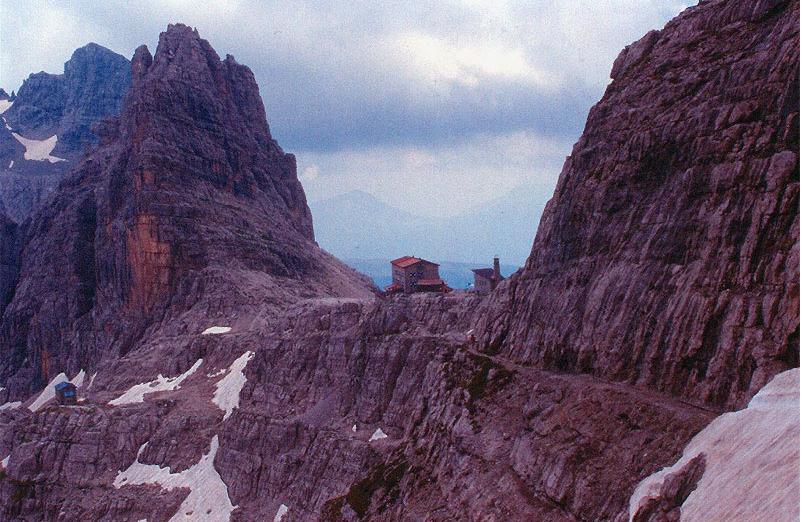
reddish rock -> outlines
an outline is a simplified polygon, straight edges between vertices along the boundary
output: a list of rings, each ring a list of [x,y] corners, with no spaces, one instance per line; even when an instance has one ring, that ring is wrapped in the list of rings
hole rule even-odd
[[[701,3],[622,51],[612,70],[613,79],[600,102],[590,111],[584,132],[564,166],[553,198],[546,208],[526,267],[503,286],[488,309],[483,339],[487,349],[524,364],[564,372],[578,372],[649,387],[701,403],[732,407],[741,405],[776,373],[799,363],[799,2],[738,2],[713,0]]]
[[[742,402],[766,378],[798,360],[798,2],[709,2],[692,9],[621,53],[604,99],[594,108],[542,221],[529,263],[486,299],[465,293],[371,298],[365,281],[317,249],[294,162],[271,138],[251,73],[228,57],[222,62],[191,28],[170,26],[153,57],[141,47],[133,59],[133,89],[119,120],[102,127],[102,145],[64,184],[59,195],[24,228],[19,283],[0,325],[0,377],[21,400],[57,371],[97,370],[82,406],[0,410],[0,455],[11,454],[0,486],[0,517],[163,521],[171,518],[190,491],[150,485],[113,485],[116,476],[136,463],[169,467],[172,474],[189,469],[220,440],[213,465],[234,508],[232,521],[271,520],[283,503],[287,520],[626,520],[630,496],[639,481],[676,460],[686,443],[725,407]],[[674,476],[646,516],[669,518],[692,489],[698,469]],[[134,385],[178,376],[197,367],[177,388],[145,395],[142,403],[111,405]],[[229,416],[214,400],[237,359],[245,364]],[[217,335],[200,335],[209,326],[230,326]]]
[[[0,376],[15,401],[42,387],[54,374],[95,368],[103,358],[122,356],[138,344],[149,327],[173,321],[192,308],[205,310],[208,315],[183,316],[200,332],[214,316],[223,317],[249,303],[288,303],[303,295],[371,295],[372,285],[314,245],[311,216],[296,171],[294,156],[284,153],[271,137],[253,74],[229,56],[223,62],[194,30],[177,24],[163,33],[153,58],[141,47],[134,59],[134,84],[118,120],[102,128],[104,145],[84,159],[63,183],[57,196],[28,222],[23,233],[19,284],[0,322]]]

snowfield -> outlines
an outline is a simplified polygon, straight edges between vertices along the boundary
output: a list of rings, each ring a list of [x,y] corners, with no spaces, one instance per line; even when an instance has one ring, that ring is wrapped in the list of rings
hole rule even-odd
[[[146,394],[164,391],[173,391],[179,389],[182,382],[192,375],[201,365],[204,359],[199,359],[192,367],[182,374],[176,377],[167,378],[159,374],[156,379],[148,382],[138,384],[133,386],[121,396],[110,401],[109,404],[115,406],[127,404],[143,402]]]
[[[12,106],[14,102],[9,100],[0,100],[0,114],[2,114],[6,112]]]
[[[242,389],[247,380],[243,372],[244,368],[254,355],[254,352],[246,351],[230,365],[228,373],[217,383],[213,401],[219,408],[225,412],[224,416],[224,420],[230,416],[234,409],[239,408],[239,397]]]
[[[56,145],[58,140],[56,134],[44,140],[37,140],[25,138],[17,133],[12,133],[13,137],[26,148],[24,155],[25,160],[46,161],[53,163],[67,160],[50,155]]]
[[[692,459],[701,454],[706,456],[706,468],[695,489],[681,506],[682,521],[736,520],[746,522],[798,520],[800,481],[800,435],[799,368],[780,373],[754,396],[746,409],[723,414],[715,419],[691,440],[677,463],[646,478],[638,486],[630,500],[630,522],[639,508],[651,498],[656,498],[667,475],[679,471]]]
[[[223,326],[212,326],[203,331],[201,335],[207,335],[222,334],[227,333],[231,331],[231,327]]]
[[[276,514],[274,517],[274,522],[281,522],[281,521],[287,513],[288,512],[288,508],[285,504],[281,504],[278,509]]]
[[[198,463],[178,473],[172,473],[169,467],[163,468],[154,464],[141,464],[139,458],[146,447],[147,443],[140,448],[136,460],[125,470],[118,473],[113,484],[118,489],[126,485],[136,485],[145,484],[158,485],[169,491],[175,488],[189,488],[190,492],[169,522],[201,520],[212,522],[227,522],[234,508],[229,498],[226,486],[214,466],[214,461],[219,445],[218,437],[216,434],[211,441],[209,452],[203,455]]]
[[[384,439],[388,437],[383,431],[381,428],[378,428],[372,435],[369,440],[369,442],[372,442],[378,440]]]
[[[60,382],[69,381],[77,387],[80,388],[82,385],[84,380],[85,374],[84,370],[80,370],[78,374],[71,380],[67,377],[65,373],[61,373],[54,377],[35,400],[28,407],[30,411],[35,412],[37,411],[49,401],[55,398],[55,391],[54,386]]]

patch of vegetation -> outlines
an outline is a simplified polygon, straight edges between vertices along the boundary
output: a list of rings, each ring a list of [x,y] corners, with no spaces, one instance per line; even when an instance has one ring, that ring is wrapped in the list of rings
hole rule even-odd
[[[514,374],[501,365],[495,362],[489,357],[474,355],[469,360],[476,365],[467,377],[463,379],[459,382],[459,386],[467,390],[469,394],[471,402],[489,395],[496,392],[510,382]],[[489,376],[491,370],[495,370],[492,380]]]
[[[400,492],[400,484],[410,467],[405,458],[401,457],[386,463],[382,463],[373,468],[368,476],[352,484],[347,493],[343,496],[337,497],[326,502],[322,509],[321,519],[330,522],[338,522],[343,520],[342,510],[346,502],[361,519],[365,516],[374,502],[383,506],[388,506],[397,502]]]
[[[11,500],[16,504],[20,503],[23,499],[27,498],[32,497],[34,492],[35,482],[29,480],[21,481],[11,480],[15,487],[14,491],[11,496]]]

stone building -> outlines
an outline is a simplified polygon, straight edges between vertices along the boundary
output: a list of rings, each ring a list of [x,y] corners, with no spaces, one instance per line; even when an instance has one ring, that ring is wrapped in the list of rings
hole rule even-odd
[[[494,290],[499,282],[504,279],[500,271],[500,262],[498,257],[494,258],[493,268],[485,268],[473,269],[474,277],[474,290],[481,294],[486,294]]]
[[[407,293],[431,291],[436,292],[445,292],[451,290],[439,276],[439,264],[411,256],[404,256],[391,261],[392,273],[392,284],[385,289],[389,293],[403,292]]]
[[[77,404],[77,389],[74,384],[64,381],[66,382],[61,382],[55,385],[56,398],[58,403],[64,405],[73,404]]]

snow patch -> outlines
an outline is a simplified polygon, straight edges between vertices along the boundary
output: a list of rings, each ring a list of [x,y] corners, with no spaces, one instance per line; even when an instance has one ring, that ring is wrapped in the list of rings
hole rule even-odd
[[[71,382],[77,387],[80,388],[83,384],[85,377],[85,372],[82,368],[77,375],[73,378]]]
[[[14,160],[11,160],[8,167],[10,169],[12,168],[14,164]]]
[[[287,513],[288,512],[288,508],[285,504],[281,504],[278,509],[276,514],[274,517],[273,522],[280,522]]]
[[[8,402],[1,405],[0,406],[0,411],[8,409],[15,409],[21,406],[22,402],[20,401],[16,401],[12,402]]]
[[[207,377],[211,378],[216,377],[217,377],[227,372],[226,368],[222,368],[218,370],[213,372],[207,373]]]
[[[0,114],[2,114],[8,110],[12,106],[14,102],[9,100],[0,100]]]
[[[58,140],[56,134],[44,140],[37,140],[25,138],[17,133],[12,133],[14,138],[25,147],[24,157],[26,160],[45,161],[52,163],[60,161],[66,161],[65,159],[53,156],[50,154],[56,146]]]
[[[69,381],[77,387],[80,387],[83,382],[85,374],[83,368],[71,381],[64,372],[60,373],[55,377],[49,383],[40,394],[35,401],[28,406],[29,410],[33,412],[37,411],[49,401],[55,398],[55,390],[54,386],[60,382]]]
[[[91,389],[91,388],[96,377],[98,373],[99,372],[94,372],[90,377],[90,378],[89,382],[87,386],[87,390]]]
[[[247,351],[234,361],[229,368],[228,374],[218,381],[213,399],[213,401],[219,408],[225,412],[224,416],[224,420],[230,416],[234,409],[239,408],[239,399],[240,393],[244,385],[247,381],[243,371],[248,362],[253,356],[255,352]]]
[[[682,469],[690,460],[703,453],[706,458],[706,468],[695,489],[681,506],[682,520],[783,520],[799,510],[800,436],[799,369],[795,368],[777,375],[753,397],[746,409],[720,415],[690,441],[678,462],[644,479],[635,490],[629,504],[630,522],[639,509],[651,498],[657,498],[665,477]]]
[[[234,508],[229,498],[226,486],[214,466],[214,461],[219,445],[218,436],[214,435],[209,452],[203,455],[198,463],[183,471],[172,474],[169,466],[164,468],[154,464],[143,464],[138,461],[147,443],[140,448],[136,460],[125,470],[118,473],[113,484],[118,489],[126,485],[134,485],[147,484],[158,485],[169,491],[176,488],[189,488],[190,492],[184,500],[169,522],[200,520],[215,522],[227,522]]]
[[[148,382],[138,384],[133,386],[121,396],[110,401],[109,404],[114,406],[127,404],[144,402],[144,396],[147,394],[164,391],[173,391],[179,389],[182,382],[192,375],[202,364],[203,359],[199,359],[190,369],[176,377],[167,378],[159,374],[156,379]]]
[[[373,442],[372,441],[384,439],[388,437],[387,434],[385,434],[381,428],[378,428],[371,436],[369,440],[369,442]]]
[[[201,335],[218,334],[222,334],[227,333],[231,331],[231,327],[223,326],[212,326],[203,331]]]
[[[357,431],[357,426],[358,425],[354,424],[351,429],[352,432],[356,433]]]
[[[10,456],[10,454],[0,461],[0,466],[1,464],[3,469],[7,469],[10,459],[11,454]]]

